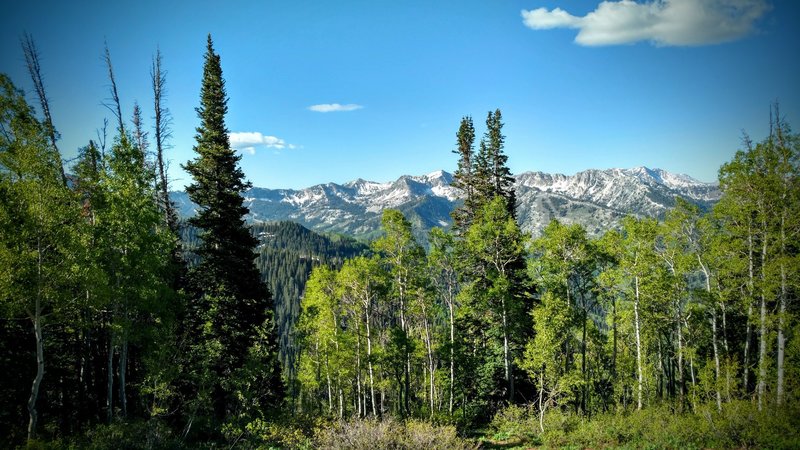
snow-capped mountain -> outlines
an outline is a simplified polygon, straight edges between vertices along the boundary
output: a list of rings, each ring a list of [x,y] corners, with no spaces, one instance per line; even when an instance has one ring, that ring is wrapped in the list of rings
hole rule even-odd
[[[675,174],[659,169],[639,167],[630,169],[586,170],[571,176],[538,172],[526,172],[516,176],[518,218],[524,230],[536,235],[555,217],[565,223],[582,223],[591,234],[597,235],[614,226],[627,214],[661,217],[675,202],[675,197],[680,196],[706,209],[719,199],[720,193],[716,184],[697,181],[688,176]],[[445,227],[451,224],[450,212],[460,203],[459,191],[451,186],[453,175],[442,170],[421,176],[403,176],[392,182],[381,183],[359,179],[343,184],[328,183],[299,190],[252,188],[245,193],[246,204],[250,209],[250,220],[260,221],[291,220],[318,231],[329,231],[358,236],[373,236],[379,229],[382,210],[390,208],[400,209],[422,233],[435,226]],[[173,198],[184,217],[194,214],[194,207],[184,192],[173,192]]]
[[[616,226],[621,218],[628,214],[641,216],[662,217],[675,203],[675,197],[681,197],[698,205],[705,210],[718,201],[721,194],[716,183],[704,183],[685,175],[674,174],[660,169],[638,168],[627,169],[587,170],[571,176],[538,172],[525,172],[516,177],[518,216],[523,228],[537,235],[554,217],[565,223],[582,223],[590,234],[597,235],[610,228]]]

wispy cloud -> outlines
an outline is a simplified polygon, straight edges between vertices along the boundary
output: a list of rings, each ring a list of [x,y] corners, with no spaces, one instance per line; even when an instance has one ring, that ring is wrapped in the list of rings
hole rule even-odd
[[[334,103],[330,104],[320,104],[312,105],[307,108],[312,111],[325,113],[330,112],[342,112],[358,110],[363,108],[363,105],[353,104],[345,104]]]
[[[234,132],[229,134],[229,138],[232,149],[233,148],[252,155],[256,153],[256,148],[261,146],[278,150],[287,149],[294,149],[298,147],[294,144],[288,144],[282,139],[274,136],[264,135],[259,132]]]
[[[662,46],[695,46],[721,43],[735,40],[750,34],[754,29],[754,25],[771,7],[765,0],[657,0],[640,3],[630,0],[602,1],[595,10],[583,16],[575,16],[559,8],[552,9],[542,8],[521,11],[524,25],[536,31],[556,28],[570,28],[579,30],[574,42],[586,46],[600,46],[626,44],[645,41]]]

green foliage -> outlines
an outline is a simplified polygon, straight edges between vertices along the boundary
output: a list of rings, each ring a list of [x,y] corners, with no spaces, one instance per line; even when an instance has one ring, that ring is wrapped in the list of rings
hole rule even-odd
[[[509,405],[496,413],[489,424],[488,430],[491,441],[512,441],[520,443],[527,442],[535,443],[538,438],[538,428],[539,428],[537,415],[532,405],[525,406],[517,405]]]
[[[546,448],[782,448],[796,448],[800,438],[797,411],[790,409],[782,410],[783,417],[758,412],[755,406],[749,402],[737,401],[725,404],[722,411],[718,412],[713,401],[701,405],[695,413],[676,414],[673,409],[665,406],[624,413],[604,413],[588,418],[583,418],[560,409],[552,411],[545,420],[545,433],[540,433],[534,405],[528,407],[510,406],[498,412],[490,424],[487,437],[492,442],[502,442],[515,443],[524,447],[532,445],[542,445]]]
[[[159,420],[136,420],[127,422],[120,422],[104,425],[98,425],[86,431],[83,437],[74,441],[69,448],[83,448],[96,450],[133,449],[147,448],[152,449],[180,449],[187,448],[183,442],[176,436],[167,424]]]

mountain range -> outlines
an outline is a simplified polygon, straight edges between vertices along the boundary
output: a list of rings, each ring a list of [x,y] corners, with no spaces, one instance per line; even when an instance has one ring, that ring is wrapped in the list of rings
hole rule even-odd
[[[624,215],[662,217],[675,203],[675,197],[681,197],[707,210],[719,199],[721,194],[717,184],[698,181],[686,175],[673,174],[664,170],[638,167],[629,169],[586,170],[572,175],[525,172],[516,176],[517,216],[523,229],[537,236],[552,219],[584,225],[590,235],[597,235],[616,226]],[[359,179],[342,184],[329,183],[298,190],[288,189],[270,189],[254,187],[244,193],[245,203],[251,211],[247,219],[254,222],[293,221],[315,231],[339,233],[368,239],[379,232],[381,214],[384,209],[395,208],[403,212],[421,235],[433,227],[448,227],[451,223],[450,212],[460,204],[460,191],[451,186],[453,175],[441,170],[426,175],[414,176],[405,175],[392,182],[376,182]],[[172,192],[172,198],[184,218],[194,214],[195,206],[184,192]]]

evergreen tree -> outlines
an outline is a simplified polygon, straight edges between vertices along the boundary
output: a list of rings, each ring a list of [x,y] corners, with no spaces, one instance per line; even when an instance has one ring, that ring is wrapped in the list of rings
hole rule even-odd
[[[515,382],[514,365],[521,349],[526,319],[527,279],[524,272],[524,255],[527,238],[506,208],[507,204],[504,198],[497,196],[493,201],[485,205],[465,236],[465,243],[469,257],[473,260],[473,275],[470,289],[462,292],[469,307],[465,313],[475,319],[480,332],[469,337],[473,346],[488,347],[485,361],[480,362],[489,377],[496,379],[501,372],[502,383],[495,383],[493,392],[486,392],[477,394],[486,398],[493,396],[495,400],[506,398],[513,402],[515,394]],[[487,332],[486,338],[480,335]],[[485,342],[487,336],[491,341]]]
[[[489,112],[487,116],[486,123],[487,129],[485,133],[484,139],[486,147],[486,156],[489,173],[488,187],[489,189],[487,199],[490,200],[496,196],[502,197],[505,200],[508,213],[515,217],[516,199],[514,185],[514,179],[507,165],[507,155],[503,152],[505,137],[502,133],[503,125],[501,111],[497,109],[493,112]]]
[[[195,151],[199,155],[184,166],[195,181],[187,187],[187,193],[200,210],[189,222],[199,229],[202,242],[197,250],[200,262],[189,274],[190,327],[199,344],[208,350],[210,368],[215,379],[208,385],[217,419],[227,417],[236,407],[230,381],[235,372],[244,365],[248,350],[254,343],[262,326],[268,331],[268,340],[259,345],[271,354],[269,366],[263,369],[273,374],[268,383],[276,399],[283,394],[277,355],[277,342],[274,335],[273,307],[271,297],[254,263],[257,241],[246,226],[243,217],[247,212],[241,194],[250,187],[238,163],[240,158],[230,147],[225,120],[227,109],[227,98],[219,56],[214,50],[212,40],[209,34],[201,90],[201,105],[197,110],[201,123],[197,130]]]
[[[473,220],[475,213],[475,202],[474,169],[475,157],[474,150],[475,132],[471,116],[463,116],[459,129],[456,135],[457,139],[457,148],[453,152],[459,155],[458,167],[453,177],[452,186],[462,191],[464,198],[464,204],[452,212],[452,216],[454,221],[454,228],[458,230],[466,230]]]
[[[486,130],[479,143],[477,154],[473,149],[475,133],[471,117],[467,116],[463,118],[457,135],[457,149],[453,152],[460,155],[458,168],[454,176],[453,186],[461,190],[465,197],[463,206],[454,211],[453,216],[456,229],[465,231],[473,221],[482,208],[497,196],[502,197],[510,214],[515,217],[516,198],[514,187],[514,179],[507,165],[507,156],[504,152],[505,137],[502,133],[503,124],[501,111],[497,109],[488,113],[486,121]]]

